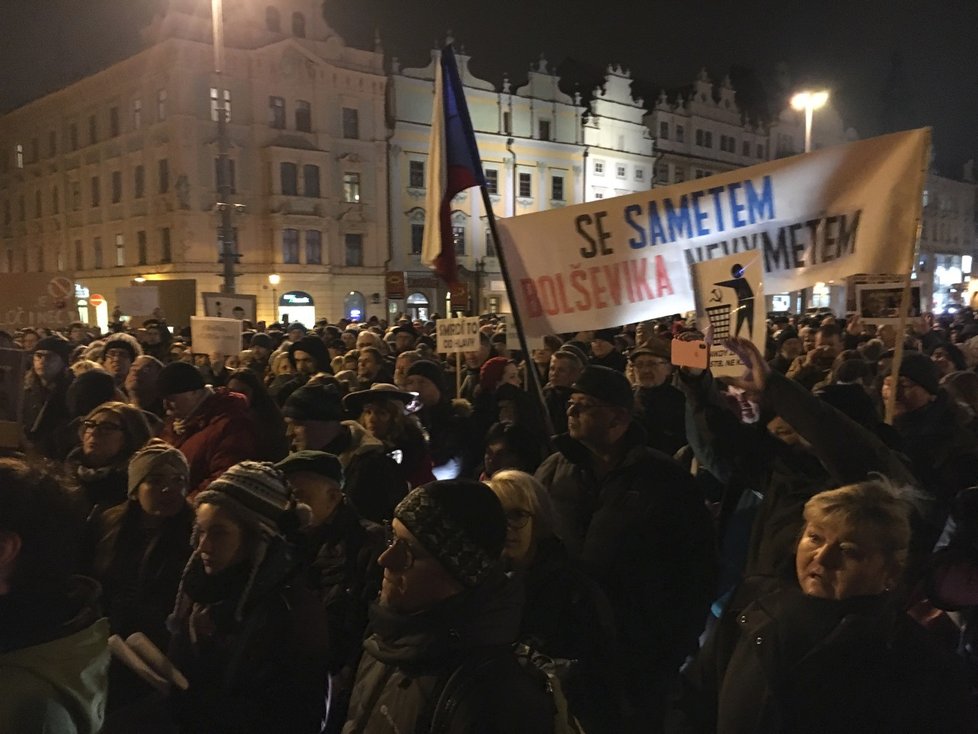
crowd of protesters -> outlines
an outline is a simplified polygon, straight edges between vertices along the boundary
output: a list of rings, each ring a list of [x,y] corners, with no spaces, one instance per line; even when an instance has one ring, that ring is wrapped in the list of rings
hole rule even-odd
[[[439,355],[434,320],[245,325],[239,354],[195,352],[193,334],[156,319],[99,333],[83,324],[0,335],[0,346],[31,354],[23,389],[21,439],[0,460],[0,732],[390,732],[609,732],[975,732],[978,719],[978,319],[967,309],[954,316],[915,319],[905,331],[824,315],[772,317],[764,349],[738,337],[724,342],[745,365],[742,377],[728,378],[671,363],[675,341],[704,338],[680,316],[596,331],[546,336],[523,355],[496,316],[483,316],[477,351]],[[896,375],[892,367],[898,339],[904,348]]]

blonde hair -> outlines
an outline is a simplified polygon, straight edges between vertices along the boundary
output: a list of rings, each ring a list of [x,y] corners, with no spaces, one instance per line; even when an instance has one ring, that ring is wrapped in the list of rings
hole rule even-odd
[[[538,539],[554,535],[554,509],[549,495],[541,483],[528,473],[513,469],[507,469],[496,472],[486,483],[501,500],[507,500],[511,503],[526,508],[532,513],[534,522],[533,527],[534,537]]]
[[[880,475],[873,479],[818,493],[808,500],[804,508],[805,523],[827,523],[860,532],[867,532],[887,559],[902,569],[906,562],[911,533],[909,514],[911,509],[910,504],[900,496],[900,490],[888,479]]]

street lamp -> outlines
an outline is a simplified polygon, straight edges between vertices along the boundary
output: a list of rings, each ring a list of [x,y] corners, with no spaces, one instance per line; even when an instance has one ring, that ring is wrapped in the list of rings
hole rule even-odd
[[[278,320],[278,314],[277,312],[278,308],[277,287],[281,281],[281,277],[278,273],[273,273],[268,276],[268,281],[272,289],[273,301],[273,319],[276,323]]]
[[[220,216],[221,261],[223,265],[223,279],[222,292],[231,294],[235,293],[235,266],[237,258],[234,245],[234,235],[232,225],[232,211],[229,155],[230,147],[227,102],[224,75],[225,68],[224,57],[224,29],[223,0],[212,0],[212,18],[215,74],[217,79],[217,95],[216,104],[218,153],[217,170],[217,189],[218,199],[217,206]]]
[[[824,106],[828,100],[829,96],[828,91],[823,90],[821,91],[802,91],[795,94],[791,100],[791,105],[793,109],[805,112],[805,145],[804,152],[808,153],[812,150],[811,139],[813,116],[814,110],[818,109]]]

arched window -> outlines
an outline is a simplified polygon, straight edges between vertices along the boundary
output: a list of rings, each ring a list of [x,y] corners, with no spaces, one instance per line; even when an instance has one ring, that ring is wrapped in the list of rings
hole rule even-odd
[[[422,293],[416,292],[409,295],[406,300],[407,311],[412,320],[421,320],[425,321],[429,319],[430,300]]]
[[[365,312],[366,308],[366,301],[364,295],[357,291],[350,291],[344,299],[344,313],[345,317],[353,321],[362,321],[366,320]]]
[[[294,12],[292,15],[292,35],[299,38],[305,38],[306,34],[306,22],[303,14],[299,12]]]
[[[276,33],[281,32],[281,17],[278,9],[272,6],[268,6],[266,9],[266,26],[268,30]]]

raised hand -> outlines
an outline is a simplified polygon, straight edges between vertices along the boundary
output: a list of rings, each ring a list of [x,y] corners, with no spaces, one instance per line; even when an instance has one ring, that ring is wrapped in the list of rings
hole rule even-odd
[[[732,338],[725,341],[723,345],[737,356],[745,366],[745,372],[741,377],[729,379],[731,383],[744,390],[748,396],[756,400],[765,389],[767,377],[770,373],[771,369],[754,343],[747,339],[741,338]]]

